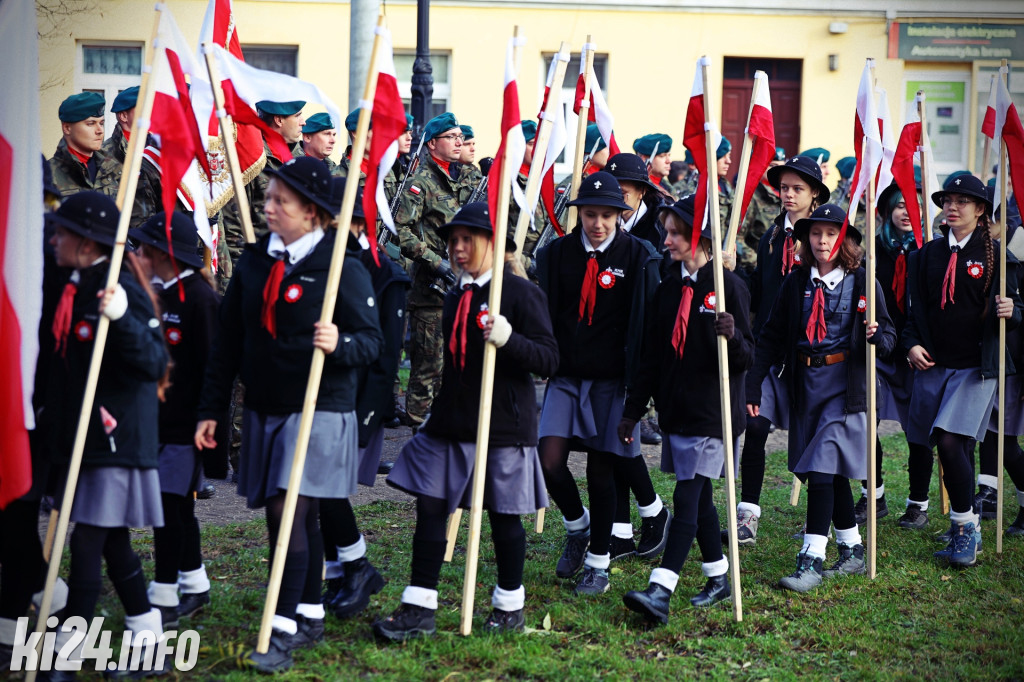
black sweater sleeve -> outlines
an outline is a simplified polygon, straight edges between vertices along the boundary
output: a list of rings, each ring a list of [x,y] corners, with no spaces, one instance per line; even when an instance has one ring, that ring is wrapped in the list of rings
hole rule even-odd
[[[216,322],[212,327],[214,331],[209,357],[205,369],[203,387],[197,412],[198,420],[212,419],[221,420],[229,407],[234,378],[238,375],[242,360],[244,339],[244,323],[242,313],[242,299],[244,270],[236,268],[220,305]],[[239,259],[239,265],[252,256],[252,251],[245,251]]]
[[[875,319],[879,326],[875,334],[868,342],[876,345],[877,358],[885,360],[889,359],[895,349],[896,343],[896,333],[895,326],[889,316],[881,283],[876,280],[874,283],[875,287],[876,312]]]
[[[726,311],[733,315],[735,326],[734,333],[727,343],[730,374],[736,374],[748,371],[753,364],[755,355],[755,347],[748,312],[750,308],[749,292],[740,278],[730,273],[726,273],[728,293],[726,303]]]
[[[119,366],[137,379],[145,381],[157,381],[163,376],[167,368],[168,356],[162,337],[162,328],[153,308],[152,302],[131,273],[122,272],[118,281],[127,294],[128,309],[121,318],[110,323],[110,332],[107,343],[110,357],[115,358]]]
[[[786,303],[794,294],[798,274],[796,271],[786,277],[772,306],[771,311],[759,334],[753,364],[747,376],[747,404],[759,405],[761,397],[761,384],[772,366],[783,360],[786,355],[786,343],[791,323],[789,316],[790,306]]]
[[[641,346],[640,360],[632,384],[628,386],[623,416],[630,419],[639,420],[646,411],[648,403],[658,389],[660,376],[663,370],[661,363],[661,336],[659,332],[657,315],[668,280],[662,280],[655,292],[650,309],[652,314],[646,316]],[[678,282],[673,281],[676,286]]]
[[[512,332],[506,344],[498,350],[498,357],[507,356],[531,373],[546,377],[552,376],[557,369],[559,361],[559,348],[553,333],[546,296],[540,288],[528,282],[511,280],[517,295],[514,319],[508,320],[512,326]],[[523,283],[528,284],[524,291],[518,291]],[[516,276],[506,273],[509,279]]]
[[[341,366],[355,367],[368,365],[377,359],[381,351],[383,340],[371,279],[365,267],[356,257],[350,256],[345,259],[333,320],[339,329],[339,339],[337,347],[327,359]]]

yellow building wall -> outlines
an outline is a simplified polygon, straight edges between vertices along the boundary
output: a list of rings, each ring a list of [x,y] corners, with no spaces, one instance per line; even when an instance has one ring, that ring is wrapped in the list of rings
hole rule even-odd
[[[576,53],[590,33],[599,53],[608,53],[606,96],[616,118],[616,135],[624,148],[643,133],[665,132],[674,138],[673,157],[681,158],[684,117],[697,58],[706,54],[711,58],[710,95],[716,118],[720,115],[724,56],[803,59],[800,149],[819,145],[830,149],[834,160],[852,153],[852,125],[857,87],[866,58],[875,57],[877,84],[887,89],[894,127],[904,119],[902,96],[904,61],[887,59],[886,21],[881,17],[843,18],[849,29],[841,35],[829,34],[828,25],[836,18],[826,15],[719,14],[681,11],[603,10],[450,6],[435,1],[430,12],[431,49],[450,52],[451,108],[461,121],[473,125],[478,139],[478,156],[491,155],[498,145],[504,49],[515,23],[528,40],[522,52],[519,86],[522,116],[529,118],[536,115],[543,87],[543,53],[553,53],[564,39]],[[237,28],[243,44],[298,45],[298,77],[317,83],[344,111],[348,93],[349,3],[234,0]],[[55,112],[61,100],[72,92],[76,40],[146,40],[152,27],[152,4],[141,0],[106,0],[99,11],[79,15],[59,37],[51,36],[40,46],[41,81],[57,84],[42,91],[44,149],[49,156],[61,134]],[[396,49],[415,49],[416,4],[387,4],[387,17]],[[206,5],[206,0],[168,0],[183,33],[197,39]],[[969,61],[958,65],[915,63],[914,69],[971,70]],[[839,70],[828,71],[829,54],[838,54]]]

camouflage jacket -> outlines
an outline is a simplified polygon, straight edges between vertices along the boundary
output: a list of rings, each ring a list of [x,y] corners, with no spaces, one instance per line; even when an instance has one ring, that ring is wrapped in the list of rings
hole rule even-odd
[[[670,190],[673,195],[678,198],[695,193],[699,178],[699,174],[695,171],[686,173],[679,181],[670,185]]]
[[[445,244],[437,233],[437,229],[451,220],[459,209],[468,199],[471,192],[470,188],[459,181],[459,175],[453,178],[443,171],[431,155],[427,154],[407,184],[394,216],[402,253],[417,265],[408,302],[411,307],[439,307],[443,305],[443,295],[429,287],[435,279],[434,272],[443,260],[448,258]],[[452,164],[451,169],[459,168],[458,164]]]
[[[850,199],[850,194],[852,179],[843,179],[832,192],[828,202],[840,206],[844,212],[849,213]],[[857,214],[854,221],[854,226],[860,230],[863,235],[866,228],[865,204],[863,196],[859,203]]]
[[[774,221],[782,209],[781,200],[773,188],[760,182],[755,189],[745,216],[739,230],[737,238],[737,264],[752,269],[756,266],[758,245],[763,234],[774,227]]]
[[[163,210],[162,184],[161,171],[148,156],[144,156],[141,165],[138,182],[132,208],[129,226],[134,229],[138,227],[154,214]],[[176,197],[174,210],[188,215],[192,215],[192,209],[184,204],[181,197],[183,191],[179,188]]]
[[[718,196],[720,224],[724,236],[729,224],[729,218],[733,205],[735,192],[733,187],[727,179],[719,177],[719,191]]]
[[[120,125],[117,123],[111,136],[102,144],[101,151],[107,156],[112,157],[123,167],[127,152],[128,140],[125,136]]]
[[[324,163],[328,166],[332,177],[344,177],[345,173],[338,164],[328,157],[323,159]],[[293,151],[293,157],[306,156],[303,145],[300,142]]]
[[[284,162],[275,156],[264,139],[264,149],[267,161],[263,171],[246,186],[254,232],[257,240],[268,231],[263,209],[268,185],[271,176],[265,171],[272,170],[278,170]],[[293,156],[301,155],[301,143],[291,144],[291,151]],[[244,245],[244,234],[240,240]],[[242,230],[239,224],[238,229]],[[228,234],[231,240],[232,235]]]
[[[60,191],[62,200],[81,191],[90,190],[99,191],[111,197],[116,197],[121,176],[121,165],[116,160],[100,151],[94,153],[90,163],[95,163],[95,178],[90,180],[90,174],[86,165],[81,163],[68,149],[66,141],[62,139],[58,144],[55,154],[48,161],[52,174],[53,183]]]
[[[540,231],[544,228],[547,218],[542,201],[538,201],[531,223],[528,225],[521,255],[527,259],[531,258],[540,235]],[[508,234],[514,237],[521,210],[513,195],[510,199],[508,221]],[[529,176],[520,171],[517,176],[517,181],[521,189],[525,192]],[[530,265],[528,261],[523,264],[525,268]]]

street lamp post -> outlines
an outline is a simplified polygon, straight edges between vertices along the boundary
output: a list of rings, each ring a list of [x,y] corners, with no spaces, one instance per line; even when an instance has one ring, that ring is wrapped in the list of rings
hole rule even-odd
[[[433,92],[433,81],[429,45],[429,10],[430,0],[417,0],[417,38],[416,55],[413,66],[411,93],[412,99],[411,103],[412,115],[415,120],[415,136],[417,139],[428,118],[429,106]]]

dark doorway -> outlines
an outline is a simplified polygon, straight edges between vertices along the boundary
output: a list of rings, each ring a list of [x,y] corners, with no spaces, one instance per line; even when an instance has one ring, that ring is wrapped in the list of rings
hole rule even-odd
[[[800,104],[802,69],[802,60],[793,59],[739,58],[725,57],[723,71],[722,134],[728,138],[735,148],[733,162],[738,169],[739,157],[750,104],[754,74],[758,70],[765,71],[768,77],[775,128],[776,144],[784,148],[788,156],[799,154],[800,134]]]

